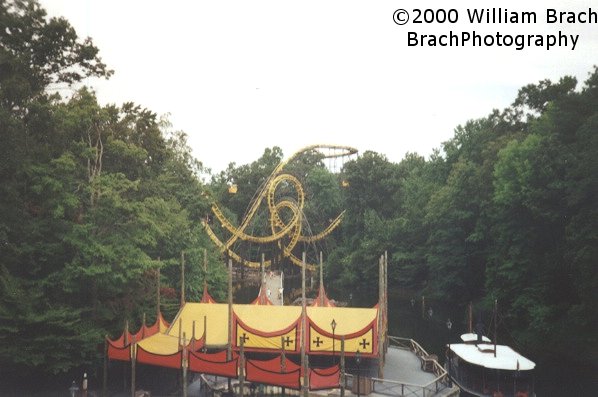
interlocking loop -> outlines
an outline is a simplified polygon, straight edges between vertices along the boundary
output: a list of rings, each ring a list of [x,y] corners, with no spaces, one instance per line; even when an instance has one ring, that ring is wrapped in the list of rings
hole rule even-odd
[[[324,158],[333,158],[349,156],[358,153],[356,149],[344,146],[328,145],[313,145],[300,150],[287,160],[280,163],[269,177],[261,191],[259,191],[239,227],[232,225],[215,202],[212,206],[212,212],[227,232],[231,235],[226,242],[221,241],[206,222],[202,222],[205,230],[214,243],[220,248],[221,252],[227,252],[229,257],[238,262],[250,267],[259,267],[260,263],[243,258],[231,248],[235,242],[239,240],[259,244],[265,244],[276,243],[282,253],[282,256],[288,258],[294,265],[302,266],[302,260],[296,256],[292,252],[298,242],[312,243],[321,240],[331,233],[341,222],[344,215],[344,211],[340,214],[320,233],[307,236],[302,235],[303,219],[303,208],[305,200],[304,190],[299,180],[292,175],[281,172],[286,165],[304,153],[317,150]],[[255,216],[264,199],[269,212],[270,230],[271,234],[266,236],[256,236],[245,232]],[[285,193],[290,189],[294,190],[294,197],[285,196],[277,202],[277,192],[279,188],[284,189]],[[273,261],[269,259],[264,261],[264,266],[270,266]],[[308,269],[315,270],[316,266],[312,264],[305,264]],[[321,151],[328,149],[328,154]]]

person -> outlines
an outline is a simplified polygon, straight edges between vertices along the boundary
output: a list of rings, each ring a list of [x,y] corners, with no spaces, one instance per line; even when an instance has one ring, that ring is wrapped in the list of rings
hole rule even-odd
[[[282,299],[283,289],[281,286],[278,290],[278,299]]]
[[[267,292],[267,296],[269,299],[271,295],[271,291],[268,287]]]

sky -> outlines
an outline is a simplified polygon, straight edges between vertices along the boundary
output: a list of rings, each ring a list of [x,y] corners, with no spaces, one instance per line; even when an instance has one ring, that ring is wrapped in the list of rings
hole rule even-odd
[[[264,1],[40,0],[50,16],[63,16],[74,26],[80,37],[92,37],[104,62],[116,72],[109,80],[87,79],[102,104],[120,104],[131,101],[169,118],[173,129],[184,131],[195,156],[214,172],[224,170],[229,163],[246,164],[259,158],[266,147],[280,146],[286,157],[305,146],[322,143],[353,146],[361,152],[372,150],[383,154],[398,163],[408,151],[427,156],[453,136],[455,127],[510,105],[522,86],[548,78],[554,81],[567,74],[583,82],[598,61],[598,23],[548,23],[548,12],[588,12],[593,1],[547,1],[537,2],[505,1],[310,1]],[[409,37],[473,34],[492,37],[493,45],[432,46],[409,43]],[[535,12],[536,22],[473,23],[467,18],[474,9],[512,13]],[[496,35],[528,35],[541,36],[545,45],[548,35],[568,37],[552,48],[533,45],[517,51],[515,45],[500,45]],[[401,26],[395,21],[395,10],[405,10],[410,20]],[[407,20],[401,11],[396,17],[399,23]],[[571,36],[578,36],[574,50]]]

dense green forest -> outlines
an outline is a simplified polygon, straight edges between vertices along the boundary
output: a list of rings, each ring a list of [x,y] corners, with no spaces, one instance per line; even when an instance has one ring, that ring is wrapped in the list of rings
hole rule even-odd
[[[84,368],[99,368],[104,334],[117,335],[128,318],[136,328],[145,312],[150,323],[155,317],[156,280],[159,272],[164,314],[170,319],[178,307],[180,254],[185,251],[187,265],[187,300],[198,300],[206,277],[216,299],[225,297],[226,274],[219,254],[200,226],[209,209],[210,196],[220,202],[233,220],[240,221],[255,191],[284,156],[280,148],[266,148],[262,157],[248,165],[233,164],[207,181],[201,178],[209,172],[192,154],[183,132],[173,131],[167,120],[134,103],[103,105],[81,83],[87,76],[109,78],[111,72],[91,40],[81,40],[65,19],[48,18],[36,1],[0,1],[0,332],[0,372],[3,379],[28,379],[31,375],[50,376]],[[487,308],[498,298],[504,323],[521,347],[538,359],[560,358],[595,365],[598,361],[598,192],[598,69],[594,69],[582,85],[570,76],[555,82],[545,80],[521,88],[511,107],[457,127],[453,138],[443,143],[428,159],[412,152],[397,164],[370,150],[344,165],[340,173],[332,173],[316,155],[294,165],[293,173],[301,177],[309,197],[304,212],[316,230],[345,208],[347,212],[341,227],[326,241],[326,278],[335,291],[357,291],[364,296],[377,294],[377,257],[388,250],[390,290],[406,289],[458,306],[472,302]],[[202,269],[204,247],[208,252],[208,275]],[[228,194],[227,185],[238,184],[238,194]],[[64,86],[78,87],[65,96]]]

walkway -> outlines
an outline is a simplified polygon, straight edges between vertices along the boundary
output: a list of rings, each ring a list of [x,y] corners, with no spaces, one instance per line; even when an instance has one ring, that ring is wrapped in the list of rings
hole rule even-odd
[[[269,298],[274,305],[283,305],[283,300],[284,290],[282,294],[278,294],[282,288],[283,278],[280,273],[276,272],[266,272],[265,277],[265,282],[266,286],[265,287],[268,292],[269,289],[270,293]]]

